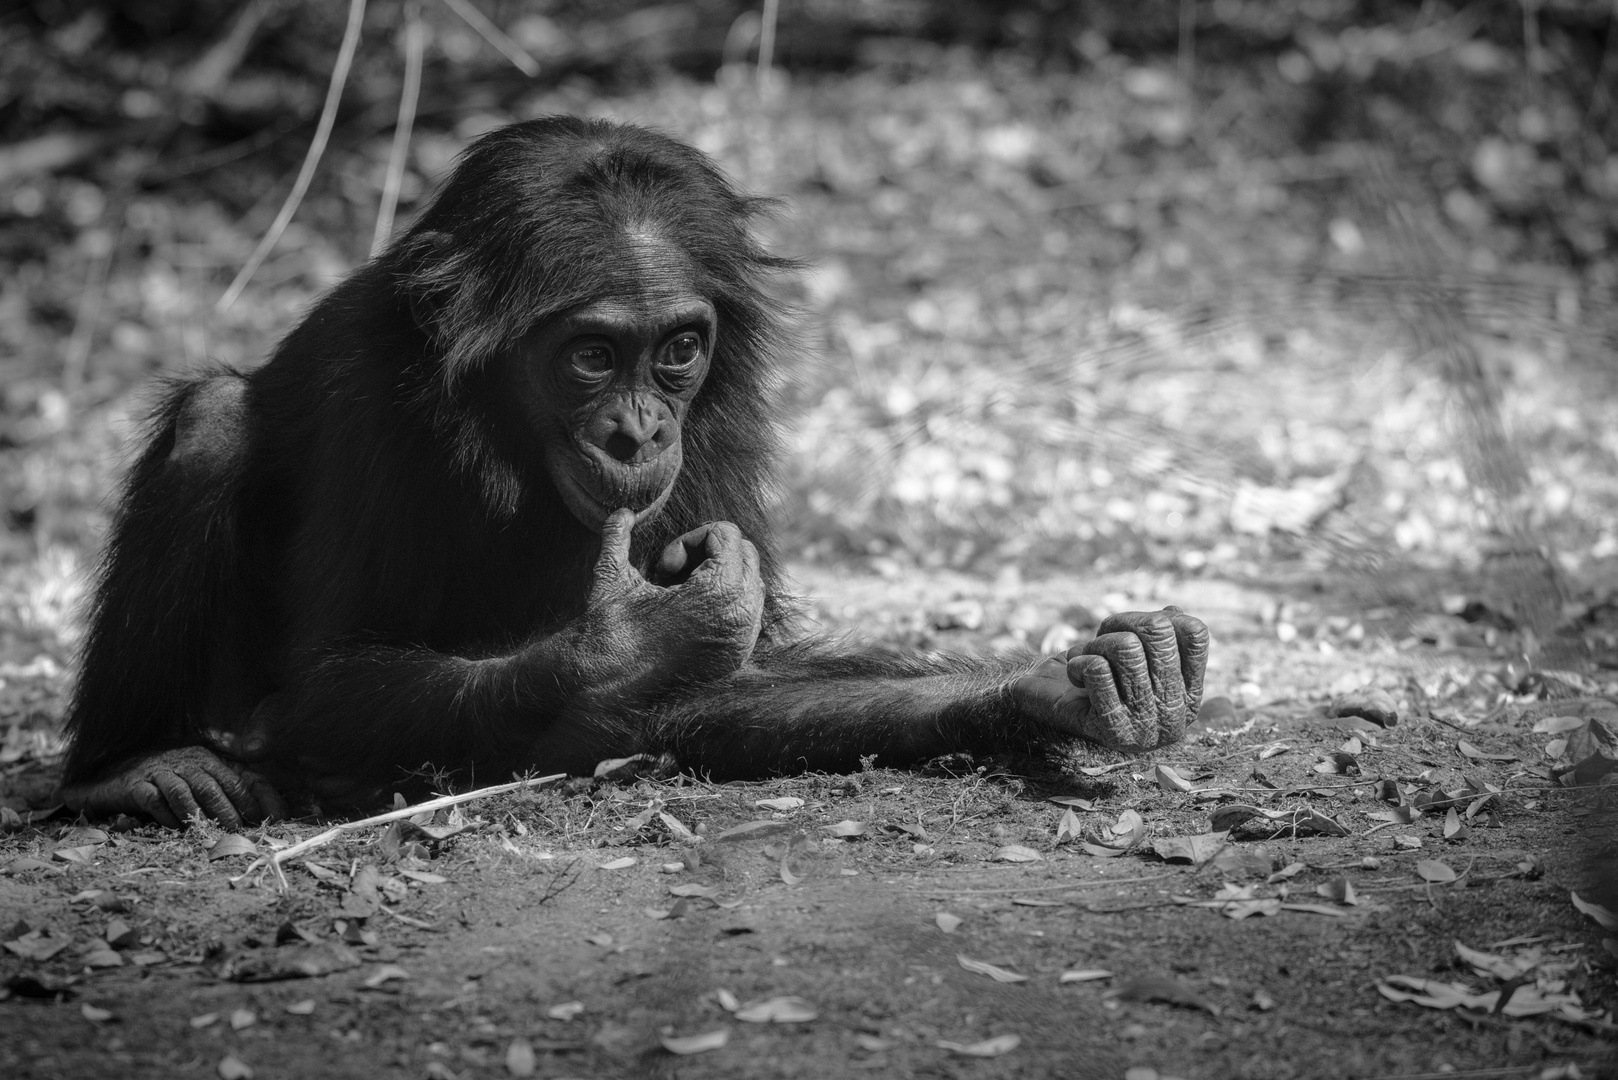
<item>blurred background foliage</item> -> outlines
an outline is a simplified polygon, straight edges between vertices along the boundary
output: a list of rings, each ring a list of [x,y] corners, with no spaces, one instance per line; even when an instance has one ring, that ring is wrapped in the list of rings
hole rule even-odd
[[[428,45],[399,214],[407,221],[470,138],[498,124],[561,111],[658,125],[713,154],[744,187],[786,197],[770,241],[813,265],[788,296],[803,313],[804,364],[792,374],[793,436],[780,514],[789,552],[806,561],[861,564],[889,576],[939,568],[995,577],[1116,569],[1350,583],[1369,598],[1512,627],[1594,619],[1610,593],[1618,557],[1618,398],[1614,393],[1618,259],[1618,5],[1608,0],[1072,0],[782,0],[777,7],[721,0],[649,5],[612,0],[475,0],[476,9],[511,39],[530,75],[461,15],[462,2],[419,4]],[[23,0],[0,16],[0,599],[7,631],[66,648],[84,567],[104,529],[107,495],[136,430],[147,379],[214,361],[251,367],[318,293],[368,256],[405,72],[402,0],[372,0],[329,148],[292,224],[236,303],[215,306],[285,199],[314,130],[347,15],[330,0]]]

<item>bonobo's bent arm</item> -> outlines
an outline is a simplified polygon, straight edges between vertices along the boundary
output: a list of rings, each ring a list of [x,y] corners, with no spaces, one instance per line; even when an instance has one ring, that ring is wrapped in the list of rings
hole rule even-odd
[[[332,648],[287,691],[268,700],[253,724],[282,770],[310,775],[317,794],[340,797],[360,785],[383,784],[424,765],[448,769],[475,768],[481,776],[500,777],[528,767],[588,774],[599,760],[641,750],[644,732],[639,720],[646,706],[677,688],[724,677],[746,663],[758,638],[765,604],[756,551],[732,524],[717,523],[691,531],[670,544],[653,567],[654,586],[629,563],[633,514],[622,510],[607,518],[585,612],[557,631],[542,634],[510,653],[473,659],[422,649],[378,647]]]

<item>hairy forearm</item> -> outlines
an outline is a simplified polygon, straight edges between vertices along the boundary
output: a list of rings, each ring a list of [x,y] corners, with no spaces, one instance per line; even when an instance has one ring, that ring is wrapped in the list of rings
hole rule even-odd
[[[995,664],[968,671],[812,678],[757,669],[744,671],[679,703],[657,719],[647,739],[653,748],[672,751],[682,765],[720,779],[809,770],[846,771],[859,767],[861,757],[873,756],[886,765],[902,766],[950,752],[987,750],[1030,741],[1008,693],[1009,675],[1018,668]]]

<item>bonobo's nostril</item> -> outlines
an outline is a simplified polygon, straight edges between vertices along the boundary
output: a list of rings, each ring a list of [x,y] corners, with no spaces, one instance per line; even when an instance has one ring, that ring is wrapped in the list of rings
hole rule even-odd
[[[603,447],[606,452],[616,460],[627,463],[634,459],[645,442],[623,431],[619,430],[612,433],[607,439]]]

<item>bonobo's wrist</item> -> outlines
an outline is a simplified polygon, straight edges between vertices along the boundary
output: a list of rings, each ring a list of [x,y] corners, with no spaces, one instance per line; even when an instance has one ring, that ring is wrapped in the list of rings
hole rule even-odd
[[[1026,664],[1000,678],[970,687],[969,691],[952,698],[939,714],[938,729],[951,748],[966,752],[984,753],[1008,749],[1024,750],[1032,748],[1041,742],[1039,725],[1033,722],[1019,703],[1015,688],[1018,680],[1028,673],[1030,666]]]

